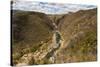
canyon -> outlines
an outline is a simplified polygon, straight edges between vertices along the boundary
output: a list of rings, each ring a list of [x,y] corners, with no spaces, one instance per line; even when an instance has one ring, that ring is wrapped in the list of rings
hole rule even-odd
[[[11,15],[12,21],[12,64],[15,65],[29,65],[48,64],[53,64],[64,63],[79,62],[92,61],[96,61],[97,59],[97,9],[95,8],[96,9],[82,10],[78,11],[74,13],[62,14],[48,14],[37,12],[30,11],[12,10],[12,17]]]

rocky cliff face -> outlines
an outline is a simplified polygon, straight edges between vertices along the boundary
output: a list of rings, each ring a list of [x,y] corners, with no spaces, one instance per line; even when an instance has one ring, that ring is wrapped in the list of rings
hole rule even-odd
[[[16,11],[13,12],[12,20],[13,34],[12,42],[13,42],[12,46],[13,52],[12,56],[13,64],[15,65],[19,65],[42,64],[59,63],[73,62],[86,61],[96,61],[97,57],[97,36],[97,14],[96,9],[93,9],[89,10],[79,11],[75,13],[71,13],[62,15],[48,15],[41,13],[34,12]]]

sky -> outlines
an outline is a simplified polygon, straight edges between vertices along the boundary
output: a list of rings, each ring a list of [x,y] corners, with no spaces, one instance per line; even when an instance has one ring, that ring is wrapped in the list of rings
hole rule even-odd
[[[13,5],[12,6],[13,8],[11,9],[16,10],[20,10],[29,11],[33,11],[42,12],[48,14],[66,14],[70,12],[76,12],[80,10],[86,10],[96,8],[96,6],[94,5],[89,5],[81,4],[77,4],[65,3],[67,4],[63,3],[64,4],[60,3],[53,3],[43,2],[29,1],[14,1]]]

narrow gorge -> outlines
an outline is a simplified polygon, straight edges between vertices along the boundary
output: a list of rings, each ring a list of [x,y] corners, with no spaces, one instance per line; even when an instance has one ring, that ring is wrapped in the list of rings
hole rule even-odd
[[[12,28],[13,26],[12,33],[12,56],[13,62],[12,60],[13,65],[35,65],[44,64],[65,63],[85,61],[96,61],[97,59],[97,50],[96,52],[97,46],[97,40],[96,36],[97,36],[96,32],[97,32],[96,26],[97,22],[96,17],[97,19],[97,9],[92,9],[88,10],[81,10],[77,12],[73,13],[64,14],[58,15],[47,14],[38,12],[27,11],[23,11],[13,10],[12,18]]]

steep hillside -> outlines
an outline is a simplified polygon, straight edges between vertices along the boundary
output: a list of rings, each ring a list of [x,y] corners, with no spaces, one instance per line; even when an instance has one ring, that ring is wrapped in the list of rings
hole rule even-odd
[[[12,16],[12,35],[13,33],[12,38],[12,45],[13,49],[12,47],[13,55],[13,59],[15,64],[16,64],[18,59],[25,54],[30,52],[34,52],[42,45],[44,44],[42,43],[48,43],[51,39],[53,34],[52,33],[53,29],[50,25],[49,23],[50,21],[46,16],[45,14],[36,12],[19,11],[18,11],[13,11]],[[48,20],[48,24],[47,22]]]
[[[61,32],[62,36],[64,40],[64,42],[62,46],[61,51],[58,52],[57,59],[56,63],[62,63],[62,61],[65,62],[77,62],[82,61],[80,62],[85,61],[96,61],[97,59],[97,9],[93,9],[89,10],[82,11],[84,10],[82,10],[75,13],[73,13],[66,15],[65,16],[59,23],[58,27],[60,32]]]

